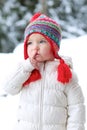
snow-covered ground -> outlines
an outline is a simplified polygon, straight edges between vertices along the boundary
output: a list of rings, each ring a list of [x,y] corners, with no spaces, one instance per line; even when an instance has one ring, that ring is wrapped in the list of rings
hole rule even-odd
[[[1,82],[1,81],[5,73],[11,69],[13,64],[15,64],[16,60],[19,60],[23,58],[23,53],[22,55],[23,47],[21,44],[14,50],[14,53],[6,54],[0,54],[0,130],[11,130],[11,128],[12,128],[16,118],[17,106],[19,99],[19,95],[13,96],[9,95],[6,97],[1,96],[6,94],[5,93],[2,89]],[[81,85],[85,99],[85,104],[87,107],[87,88],[86,90],[87,84],[87,52],[87,35],[72,39],[63,39],[61,43],[61,47],[59,52],[61,55],[70,56],[72,58],[74,70],[75,70],[78,76],[79,82],[80,86]],[[87,130],[87,122],[85,125]],[[87,115],[86,113],[86,117],[87,119]]]

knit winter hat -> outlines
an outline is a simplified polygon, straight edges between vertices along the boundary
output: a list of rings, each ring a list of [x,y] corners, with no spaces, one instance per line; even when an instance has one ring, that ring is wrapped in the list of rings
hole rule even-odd
[[[35,32],[37,32],[43,34],[47,36],[56,43],[58,47],[60,47],[61,33],[61,29],[59,24],[58,24],[52,19],[43,14],[37,13],[32,17],[31,21],[30,19],[30,24],[26,27],[25,32],[25,38],[29,35]]]
[[[61,35],[61,29],[59,24],[55,21],[47,16],[43,14],[39,13],[36,13],[31,19],[29,24],[28,25],[25,30],[24,39],[24,58],[26,59],[28,58],[27,49],[27,42],[30,35],[34,33],[38,33],[42,34],[50,43],[52,48],[53,47],[54,49],[54,45],[56,45],[58,49],[57,50],[60,48]],[[60,59],[60,64],[58,68],[58,78],[57,76],[58,81],[62,82],[63,83],[69,82],[69,80],[71,77],[71,72],[68,65],[65,64],[64,60],[56,53],[54,53],[58,55],[56,55],[55,54],[55,58]],[[27,81],[25,84],[29,83],[30,82],[32,81]],[[39,78],[36,78],[36,80],[40,78],[42,77],[40,75]]]

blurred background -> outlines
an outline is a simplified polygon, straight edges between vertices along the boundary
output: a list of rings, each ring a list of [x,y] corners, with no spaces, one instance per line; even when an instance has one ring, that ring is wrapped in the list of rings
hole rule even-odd
[[[63,38],[73,38],[84,35],[87,33],[87,0],[79,0],[81,1],[75,0],[68,0],[70,1],[64,0],[0,0],[0,53],[7,53],[12,52],[17,45],[23,42],[24,36],[24,30],[29,21],[29,20],[33,14],[39,11],[41,11],[54,19],[61,25],[62,29],[62,34]]]

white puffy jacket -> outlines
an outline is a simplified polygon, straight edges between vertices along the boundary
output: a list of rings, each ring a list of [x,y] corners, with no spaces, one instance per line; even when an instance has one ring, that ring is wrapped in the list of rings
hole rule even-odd
[[[29,60],[28,58],[27,60],[22,62],[22,63],[17,65],[17,66],[13,71],[6,79],[4,83],[4,88],[8,93],[12,94],[16,94],[20,92],[21,95],[19,105],[17,117],[17,122],[15,127],[14,130],[84,130],[85,114],[84,100],[82,92],[80,86],[78,85],[78,81],[75,74],[72,71],[73,75],[72,80],[67,84],[63,85],[63,84],[57,81],[56,76],[57,78],[57,73],[56,69],[59,63],[59,61],[51,61],[44,64],[42,63],[40,66],[40,72],[42,77],[40,80],[33,82],[28,85],[24,87],[22,87],[22,85],[27,79],[31,73],[32,70],[34,69]]]

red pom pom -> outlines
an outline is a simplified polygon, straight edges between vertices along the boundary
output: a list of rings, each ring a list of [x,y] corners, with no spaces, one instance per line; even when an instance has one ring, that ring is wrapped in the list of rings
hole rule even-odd
[[[34,81],[41,79],[41,75],[39,71],[36,69],[34,69],[31,74],[29,78],[23,83],[23,87],[26,87],[24,86]]]
[[[30,22],[32,22],[38,18],[41,14],[40,12],[36,13],[35,13],[30,20]]]
[[[58,75],[57,80],[61,82],[62,83],[68,83],[71,78],[72,78],[72,74],[70,69],[68,65],[66,64],[65,63],[63,59],[60,59],[60,63],[58,67]]]

